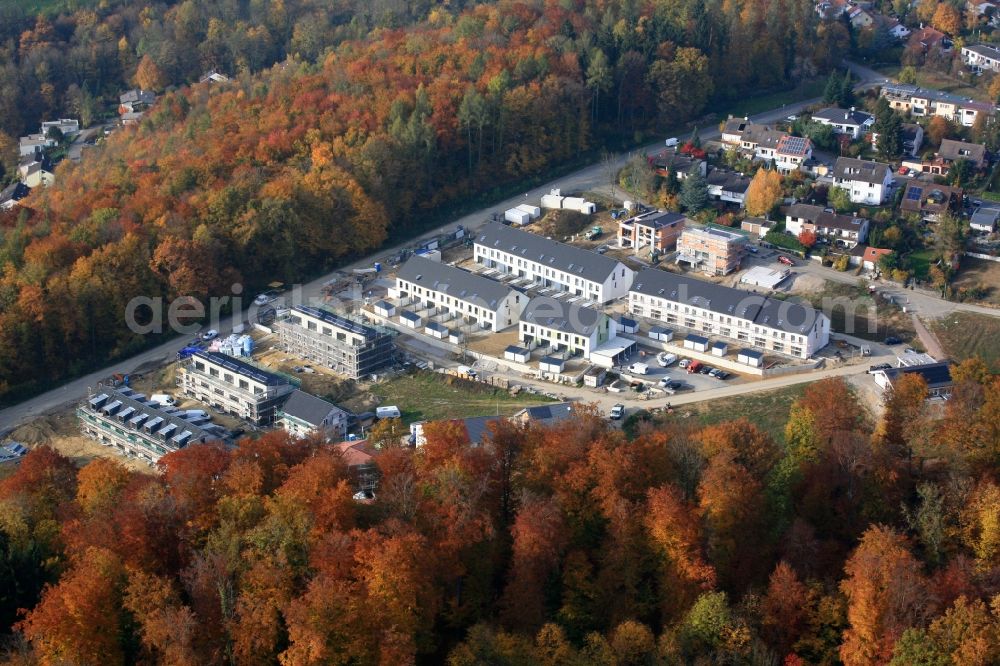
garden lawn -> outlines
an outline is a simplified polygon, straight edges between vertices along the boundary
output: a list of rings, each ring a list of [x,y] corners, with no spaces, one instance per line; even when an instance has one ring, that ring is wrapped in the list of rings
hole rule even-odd
[[[933,322],[931,328],[946,352],[953,360],[960,361],[975,356],[981,357],[994,372],[1000,372],[1000,318],[966,312],[955,312]]]
[[[403,420],[408,423],[416,421],[450,419],[494,415],[510,416],[525,407],[552,402],[547,397],[524,393],[512,396],[507,391],[491,387],[484,384],[433,372],[422,371],[393,378],[372,387],[371,392],[380,398],[383,405],[396,405],[401,410]]]

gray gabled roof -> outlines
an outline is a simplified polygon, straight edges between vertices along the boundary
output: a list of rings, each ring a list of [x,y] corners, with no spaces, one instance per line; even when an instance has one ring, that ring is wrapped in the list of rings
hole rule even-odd
[[[650,268],[638,272],[632,287],[634,292],[698,307],[720,314],[749,320],[756,324],[796,334],[806,334],[822,314],[812,308],[789,301],[771,299],[759,294],[703,281],[657,269]]]
[[[787,206],[786,215],[807,220],[821,228],[831,228],[859,232],[866,220],[848,215],[839,215],[826,210],[819,206],[798,203]]]
[[[973,163],[978,167],[982,166],[985,156],[986,150],[984,145],[949,139],[942,139],[938,152],[939,157],[951,161],[956,161],[960,159],[965,159]]]
[[[607,315],[600,311],[574,304],[550,297],[539,296],[530,301],[520,317],[520,321],[552,329],[589,337]]]
[[[281,409],[283,413],[314,426],[320,424],[333,410],[344,412],[337,406],[325,400],[297,389],[290,393],[288,398]]]
[[[877,162],[845,157],[839,157],[835,164],[833,172],[834,177],[841,180],[854,181],[877,184],[883,184],[889,175],[889,165]]]
[[[870,114],[852,109],[851,110],[835,107],[828,107],[811,115],[814,120],[820,120],[835,124],[861,126],[874,120],[874,116]]]
[[[622,264],[613,258],[527,232],[512,228],[499,223],[488,223],[482,227],[475,237],[475,244],[488,249],[494,249],[509,253],[525,260],[538,263],[550,268],[578,276],[582,279],[603,284]]]
[[[744,193],[749,187],[751,180],[749,177],[734,172],[721,169],[712,169],[706,177],[706,183],[710,186],[719,186],[723,190],[738,193]]]
[[[953,382],[950,372],[950,362],[946,361],[936,363],[904,367],[890,368],[882,371],[890,382],[893,382],[901,376],[907,374],[917,374],[922,376],[930,389],[945,387],[950,386]]]
[[[480,307],[485,306],[493,311],[513,291],[510,287],[481,275],[471,273],[450,265],[413,255],[397,272],[398,278],[431,290],[436,291]]]

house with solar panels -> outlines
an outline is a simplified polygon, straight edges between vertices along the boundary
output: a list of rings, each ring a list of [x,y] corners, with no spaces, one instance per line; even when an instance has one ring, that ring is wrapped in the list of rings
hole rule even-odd
[[[486,275],[492,270],[499,275],[516,275],[515,286],[519,281],[528,285],[575,294],[595,303],[605,303],[627,295],[635,273],[614,258],[497,223],[488,223],[481,228],[473,240],[475,261],[486,268]]]
[[[629,312],[633,315],[681,327],[708,340],[709,336],[716,336],[741,343],[741,345],[803,359],[808,358],[829,343],[830,321],[823,313],[795,302],[772,299],[763,295],[698,280],[685,276],[651,268],[639,271],[629,294]]]
[[[178,409],[153,402],[144,395],[126,387],[100,387],[79,404],[76,412],[82,434],[126,456],[141,459],[151,464],[156,463],[162,456],[193,444],[218,440],[229,441],[230,432],[213,422],[204,411]]]
[[[427,308],[436,308],[438,314],[456,314],[465,318],[466,322],[490,331],[497,332],[515,325],[528,302],[528,297],[516,289],[485,276],[471,273],[450,265],[413,256],[397,272],[395,296],[415,302],[420,302]]]
[[[804,163],[812,158],[812,144],[810,139],[788,135],[784,135],[779,141],[774,155],[775,167],[780,173],[787,174],[802,169]]]
[[[201,350],[191,356],[180,370],[179,379],[182,391],[185,395],[258,426],[269,426],[275,422],[277,409],[296,387],[288,377],[261,368],[247,360],[216,352]]]
[[[392,363],[394,346],[391,332],[385,329],[364,324],[353,319],[322,308],[300,305],[291,307],[288,315],[274,323],[273,327],[278,336],[280,346],[288,353],[314,362],[352,379],[357,379],[371,374]]]

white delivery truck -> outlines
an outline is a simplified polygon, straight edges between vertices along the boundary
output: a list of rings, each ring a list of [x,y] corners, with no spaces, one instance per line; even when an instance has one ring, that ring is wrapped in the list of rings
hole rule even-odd
[[[648,374],[648,365],[644,363],[637,362],[631,364],[627,369],[628,373],[636,375],[644,375]]]
[[[376,408],[376,417],[380,419],[393,418],[401,418],[401,412],[397,406],[381,406]]]

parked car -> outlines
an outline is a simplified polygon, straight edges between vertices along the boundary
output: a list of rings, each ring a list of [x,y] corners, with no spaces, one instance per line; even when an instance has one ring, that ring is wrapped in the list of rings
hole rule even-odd
[[[723,370],[719,370],[716,376],[717,378],[721,380],[725,380],[729,379],[732,375],[732,374],[728,372]]]
[[[666,147],[677,147],[679,143],[678,138],[674,137],[666,139],[665,144]]]
[[[607,252],[610,248],[608,245],[600,245],[595,251],[599,254],[603,254]]]
[[[218,337],[218,331],[214,329],[210,329],[210,330],[206,332],[202,335],[202,339],[206,341],[210,341]]]
[[[614,405],[610,411],[609,415],[610,419],[615,420],[619,420],[623,418],[625,411],[625,406],[620,403]]]
[[[150,401],[154,403],[158,404],[162,406],[175,406],[176,402],[174,398],[167,394],[152,394],[150,397]]]
[[[757,254],[759,250],[756,246],[747,246],[747,250],[751,253],[753,254]]]
[[[910,170],[909,168],[905,166],[901,166],[898,171],[899,174],[904,176],[908,174]]]
[[[787,266],[795,266],[795,262],[787,256],[781,255],[777,257],[777,261]]]
[[[685,359],[681,359],[678,365],[679,369],[686,369],[690,366],[691,360],[686,358]]]
[[[889,345],[897,345],[902,343],[901,337],[893,336],[889,336],[885,338],[884,344]]]
[[[710,368],[708,374],[709,376],[714,377],[718,377],[718,374],[722,371],[716,368]]]
[[[792,115],[787,116],[786,120],[792,122],[797,121],[798,117],[796,114],[790,114]]]
[[[662,367],[668,367],[677,361],[677,356],[674,354],[665,352],[661,352],[661,353],[657,355],[657,360],[658,364]]]
[[[697,373],[704,367],[702,363],[696,360],[692,360],[686,368],[688,374],[692,374]]]
[[[699,374],[708,375],[709,375],[714,368],[710,366],[706,366],[702,365],[698,370]]]
[[[893,366],[889,363],[878,363],[880,364],[875,364],[869,367],[868,374],[871,374],[883,370],[891,368]]]

